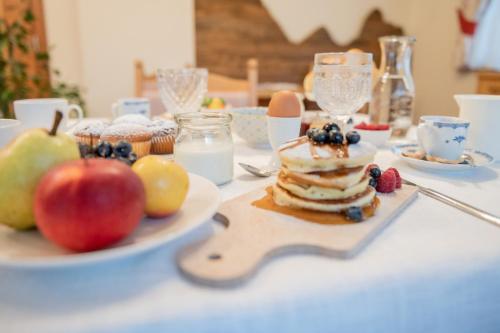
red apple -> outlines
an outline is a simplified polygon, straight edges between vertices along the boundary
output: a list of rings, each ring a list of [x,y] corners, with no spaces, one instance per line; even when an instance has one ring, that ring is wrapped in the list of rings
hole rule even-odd
[[[42,178],[37,187],[34,206],[36,224],[41,233],[48,239],[61,246],[79,252],[97,250],[103,248],[119,241],[131,233],[137,226],[143,215],[145,204],[145,193],[142,182],[138,176],[125,164],[116,160],[96,159],[86,159],[64,163],[52,169]]]

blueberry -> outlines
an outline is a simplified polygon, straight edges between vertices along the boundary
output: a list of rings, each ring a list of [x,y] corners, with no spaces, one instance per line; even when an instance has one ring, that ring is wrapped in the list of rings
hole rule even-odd
[[[381,175],[381,170],[377,167],[372,167],[370,170],[370,176],[371,176],[376,179],[378,179]]]
[[[377,184],[377,179],[376,179],[372,177],[371,177],[369,181],[369,186],[373,186],[371,187],[376,188]]]
[[[79,142],[78,145],[79,150],[80,154],[81,157],[85,157],[87,155],[92,153],[92,148],[88,145],[84,143]]]
[[[319,144],[323,144],[328,142],[328,133],[324,130],[318,130],[313,136],[313,140],[314,142]]]
[[[137,155],[133,152],[131,152],[128,157],[129,160],[131,164],[135,163],[137,160]]]
[[[106,157],[110,157],[113,152],[113,148],[111,144],[109,142],[105,141],[103,141],[98,144],[96,148],[96,154],[101,157],[108,158]]]
[[[361,138],[359,133],[356,131],[351,131],[346,134],[346,136],[347,142],[350,144],[355,144],[359,142]]]
[[[126,164],[130,166],[131,164],[132,166],[132,162],[129,159],[125,157],[120,156],[115,159]]]
[[[352,206],[354,207],[349,207],[346,212],[346,215],[347,219],[357,222],[359,222],[363,220],[363,215],[362,211],[360,207],[356,207]]]
[[[340,127],[335,123],[331,122],[333,123],[328,123],[323,126],[323,129],[328,132],[329,132],[333,130],[338,131],[340,131]]]
[[[127,158],[131,152],[132,151],[132,147],[131,144],[125,141],[119,141],[115,146],[113,151],[114,155],[118,158],[119,157]]]
[[[341,132],[337,131],[331,131],[329,134],[329,140],[331,144],[342,144],[344,140],[344,138]]]
[[[320,129],[314,128],[309,128],[306,132],[306,136],[310,139],[312,140],[314,136],[319,130]]]

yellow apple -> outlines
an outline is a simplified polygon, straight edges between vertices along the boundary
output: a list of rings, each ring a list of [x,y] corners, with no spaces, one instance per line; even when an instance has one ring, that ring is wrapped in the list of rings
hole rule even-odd
[[[189,186],[189,180],[188,175],[182,167],[174,162],[166,160],[159,156],[149,155],[140,159],[133,164],[132,169],[139,177],[142,181],[146,192],[146,201],[145,212],[148,217],[157,218],[168,216],[176,212],[182,205],[186,197]]]
[[[223,99],[219,98],[213,98],[208,106],[208,110],[209,109],[213,110],[224,109],[225,105],[225,103]]]

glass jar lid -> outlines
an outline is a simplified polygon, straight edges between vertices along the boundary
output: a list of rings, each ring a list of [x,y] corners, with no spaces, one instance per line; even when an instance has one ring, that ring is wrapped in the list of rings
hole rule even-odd
[[[177,114],[174,117],[175,120],[180,127],[203,130],[210,129],[215,129],[223,127],[229,126],[232,120],[231,114],[223,112],[193,112],[189,113],[185,113]]]

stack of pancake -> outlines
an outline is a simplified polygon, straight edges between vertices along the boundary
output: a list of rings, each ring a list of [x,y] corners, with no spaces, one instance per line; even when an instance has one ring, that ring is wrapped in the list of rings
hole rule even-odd
[[[282,147],[279,153],[282,166],[276,183],[273,187],[273,200],[277,205],[323,212],[331,212],[342,213],[351,207],[366,207],[371,206],[375,198],[376,190],[369,183],[369,178],[366,174],[366,168],[373,160],[377,150],[371,144],[362,142],[355,144],[332,145],[328,144],[318,145],[307,138],[303,137]]]

